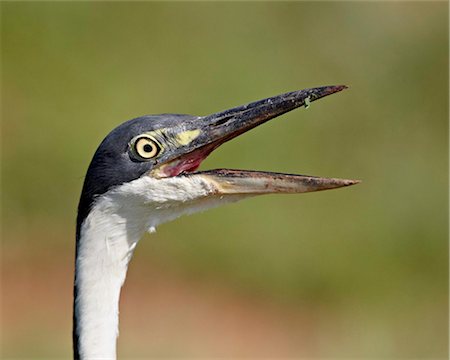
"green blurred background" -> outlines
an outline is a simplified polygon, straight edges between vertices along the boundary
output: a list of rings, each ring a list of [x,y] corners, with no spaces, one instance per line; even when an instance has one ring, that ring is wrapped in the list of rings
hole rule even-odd
[[[448,6],[447,2],[367,3],[346,2],[228,3],[182,2],[2,2],[2,334],[1,353],[4,358],[69,358],[71,354],[71,300],[76,207],[84,174],[94,150],[107,132],[124,120],[145,114],[170,112],[203,115],[284,92],[321,85],[348,84],[350,89],[283,116],[227,144],[205,161],[201,168],[225,167],[266,170],[363,179],[363,184],[348,189],[295,196],[272,196],[256,198],[163,225],[155,235],[145,235],[133,260],[121,302],[121,333],[118,352],[122,358],[183,357],[448,358]]]

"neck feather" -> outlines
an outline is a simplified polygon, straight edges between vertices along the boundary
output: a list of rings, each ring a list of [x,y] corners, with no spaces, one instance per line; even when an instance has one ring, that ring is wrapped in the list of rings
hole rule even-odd
[[[96,199],[88,215],[81,222],[78,229],[77,250],[75,265],[74,337],[74,348],[75,358],[88,359],[114,359],[116,355],[116,344],[118,333],[118,320],[120,291],[125,279],[128,265],[138,241],[146,230],[153,231],[157,225],[170,221],[182,215],[189,214],[239,200],[250,195],[215,196],[215,187],[200,177],[178,177],[156,180],[146,175],[129,183],[124,184],[109,191]]]
[[[127,269],[135,247],[143,231],[137,227],[133,229],[133,224],[114,212],[108,201],[99,201],[82,224],[80,229],[76,260],[74,316],[76,320],[74,331],[77,339],[76,352],[81,359],[116,359],[116,341],[118,334],[119,297],[121,288],[125,280]]]

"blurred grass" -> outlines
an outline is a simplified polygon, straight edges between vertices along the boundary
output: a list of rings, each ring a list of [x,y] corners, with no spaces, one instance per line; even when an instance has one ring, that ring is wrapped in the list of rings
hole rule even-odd
[[[306,308],[320,304],[336,316],[322,321],[326,341],[317,356],[334,357],[446,358],[448,333],[448,4],[443,2],[422,3],[286,2],[279,3],[41,2],[2,2],[2,180],[3,254],[13,250],[31,259],[29,267],[37,266],[42,259],[32,254],[47,253],[49,258],[72,256],[74,218],[83,176],[95,148],[107,132],[122,121],[147,113],[189,113],[202,115],[272,95],[301,88],[344,83],[351,89],[289,114],[227,144],[204,163],[203,168],[226,167],[270,170],[362,179],[362,185],[344,190],[290,197],[275,196],[255,199],[179,220],[159,228],[157,234],[144,238],[134,262],[152,262],[204,281],[220,282],[240,292],[266,297],[288,308]],[[18,347],[34,349],[27,338],[17,345],[2,344],[8,357],[13,357]],[[52,347],[50,334],[39,352],[20,353],[27,357],[42,356]],[[53,234],[65,234],[68,238],[59,238]]]

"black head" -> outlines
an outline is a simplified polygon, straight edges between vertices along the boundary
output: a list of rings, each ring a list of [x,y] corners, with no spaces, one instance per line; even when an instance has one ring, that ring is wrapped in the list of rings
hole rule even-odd
[[[143,116],[124,122],[109,133],[96,150],[87,171],[80,199],[78,210],[78,220],[84,219],[89,212],[96,197],[105,193],[111,188],[136,179],[153,169],[161,159],[157,156],[146,157],[145,149],[150,156],[154,152],[160,152],[161,143],[167,144],[163,136],[169,136],[162,129],[172,129],[172,132],[186,128],[196,117],[189,115],[173,114]],[[145,141],[148,137],[148,144],[139,145],[144,156],[140,156],[135,147],[141,136]],[[163,139],[158,139],[158,132]]]

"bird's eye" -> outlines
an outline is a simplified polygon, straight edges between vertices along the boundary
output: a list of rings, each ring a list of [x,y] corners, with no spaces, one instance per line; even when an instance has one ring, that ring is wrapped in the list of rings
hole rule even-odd
[[[144,159],[149,159],[153,158],[158,155],[161,150],[160,146],[156,141],[151,138],[147,136],[143,136],[136,139],[134,143],[134,149],[137,155]]]

